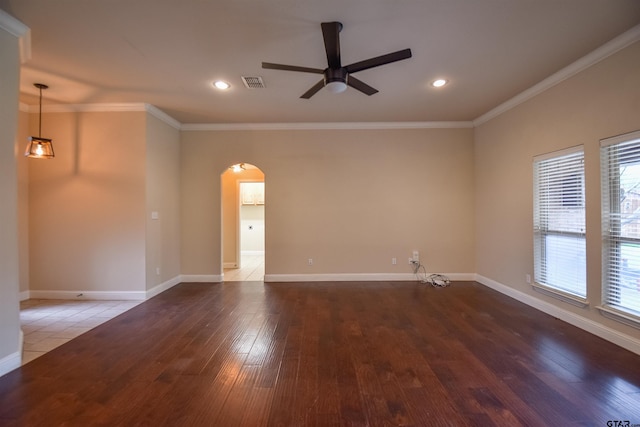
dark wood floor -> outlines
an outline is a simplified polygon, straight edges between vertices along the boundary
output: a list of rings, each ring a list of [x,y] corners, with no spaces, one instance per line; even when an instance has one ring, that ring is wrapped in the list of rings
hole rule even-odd
[[[410,282],[264,284],[259,281],[221,284],[181,284],[48,353],[0,379],[0,426],[47,426],[162,426],[330,426],[334,425],[377,426],[493,426],[606,426],[609,420],[628,420],[631,424],[640,423],[640,357],[475,283],[456,283],[442,289]]]

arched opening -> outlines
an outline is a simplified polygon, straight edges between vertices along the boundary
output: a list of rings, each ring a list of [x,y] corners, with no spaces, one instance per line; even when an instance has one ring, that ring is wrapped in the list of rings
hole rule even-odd
[[[265,175],[259,168],[254,165],[246,163],[232,165],[221,174],[222,194],[222,243],[223,281],[260,281],[264,280],[265,259]]]

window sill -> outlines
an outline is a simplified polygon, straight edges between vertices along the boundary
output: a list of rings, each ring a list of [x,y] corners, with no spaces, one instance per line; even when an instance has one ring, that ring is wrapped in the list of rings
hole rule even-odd
[[[587,299],[564,292],[536,283],[532,284],[532,288],[536,291],[548,296],[558,299],[562,301],[578,307],[583,308],[588,307],[590,304]]]
[[[640,318],[637,317],[609,306],[597,306],[598,309],[603,316],[627,325],[633,327],[640,329]]]

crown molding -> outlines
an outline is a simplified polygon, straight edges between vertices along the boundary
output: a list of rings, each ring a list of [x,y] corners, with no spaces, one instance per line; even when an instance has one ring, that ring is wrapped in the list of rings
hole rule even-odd
[[[146,112],[150,114],[176,129],[180,130],[181,123],[176,120],[156,107],[152,105],[144,103],[101,103],[99,104],[50,104],[42,106],[42,113],[58,113],[81,112]],[[36,114],[39,110],[39,106],[35,105],[29,106],[24,104],[20,104],[20,110]]]
[[[242,123],[220,124],[182,124],[180,129],[184,131],[235,131],[258,130],[373,130],[396,129],[412,129],[473,128],[473,122],[469,121],[454,121],[446,122],[343,122],[321,123]]]
[[[472,121],[474,128],[498,116],[545,91],[565,80],[590,67],[621,50],[640,40],[640,24],[625,32],[588,54],[533,86],[477,118]]]
[[[0,9],[0,28],[19,38],[19,44],[20,60],[22,64],[31,58],[31,32],[30,28],[12,16]]]
[[[178,130],[181,130],[181,123],[163,111],[156,107],[150,104],[145,104],[145,108],[148,113],[167,124],[172,127]]]
[[[48,104],[42,106],[42,113],[56,113],[79,112],[142,112],[146,111],[146,104],[142,103],[102,103],[98,104]],[[39,107],[38,105],[33,105],[29,107],[30,112],[37,112]]]
[[[473,122],[469,121],[402,122],[343,122],[321,123],[244,123],[196,124],[183,124],[153,105],[144,103],[98,103],[96,104],[48,104],[42,106],[42,113],[94,112],[147,112],[157,118],[176,129],[184,131],[229,131],[258,130],[373,130],[396,129],[440,129],[473,128]],[[21,110],[33,113],[39,112],[39,106],[20,104]]]

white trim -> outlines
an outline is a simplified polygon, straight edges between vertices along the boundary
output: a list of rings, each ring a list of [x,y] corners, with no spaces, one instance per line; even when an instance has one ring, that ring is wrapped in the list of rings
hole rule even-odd
[[[559,157],[561,157],[572,154],[580,153],[584,153],[584,145],[578,145],[576,146],[570,147],[563,149],[558,150],[537,155],[533,156],[533,161],[536,162],[552,159]]]
[[[600,140],[600,147],[607,147],[616,144],[625,142],[629,142],[640,139],[640,130],[623,134],[603,139]]]
[[[19,347],[18,351],[20,354],[22,359],[22,355],[24,346],[24,333],[22,329],[20,329],[19,332]]]
[[[77,291],[59,291],[37,290],[29,290],[30,298],[37,299],[53,299],[76,300],[112,300],[135,301],[144,301],[146,296],[146,291],[85,291],[81,290]]]
[[[587,299],[564,292],[557,289],[546,286],[542,284],[536,283],[532,283],[532,289],[545,295],[559,300],[572,305],[582,308],[588,307],[590,303]]]
[[[20,351],[8,355],[4,357],[5,358],[0,359],[0,377],[20,367],[22,360]]]
[[[153,297],[182,282],[182,276],[177,276],[156,286],[146,291],[62,291],[34,290],[24,291],[20,293],[20,302],[31,298],[34,299],[85,300],[143,301]]]
[[[180,283],[188,282],[205,283],[219,283],[223,282],[223,275],[180,275]]]
[[[30,31],[29,27],[11,15],[4,11],[0,9],[0,29],[2,29],[17,37],[21,37]]]
[[[473,128],[473,122],[469,121],[451,121],[449,122],[341,122],[319,123],[243,123],[195,124],[182,124],[180,129],[184,131],[223,131],[264,130],[371,130],[394,129],[426,129],[457,128]]]
[[[140,112],[145,111],[175,128],[182,131],[217,131],[268,130],[372,130],[395,129],[427,129],[474,128],[473,122],[469,121],[429,122],[343,122],[321,123],[244,123],[182,124],[161,110],[151,104],[141,103],[97,103],[95,104],[48,104],[42,106],[42,113],[91,112]],[[39,111],[39,105],[27,106],[28,112],[35,113]]]
[[[31,59],[31,32],[30,28],[6,12],[0,9],[0,28],[10,33],[18,38],[20,57],[21,63],[24,63],[30,59]]]
[[[175,286],[181,282],[181,276],[177,276],[158,285],[146,291],[145,299],[149,299]]]
[[[167,124],[172,127],[178,130],[182,129],[181,128],[181,123],[173,118],[163,111],[156,107],[150,104],[144,104],[147,112],[153,116]]]
[[[540,82],[475,119],[472,123],[476,127],[498,116],[554,86],[603,60],[615,53],[640,40],[640,24],[625,32],[564,68],[548,77]]]
[[[412,273],[354,273],[332,274],[268,274],[264,276],[264,282],[312,282],[325,281],[329,282],[336,281],[420,281],[419,277]],[[475,274],[471,273],[452,273],[450,274],[445,274],[450,280],[459,281],[475,281]]]
[[[95,104],[50,104],[42,106],[42,113],[49,113],[87,112],[146,112],[174,128],[180,130],[182,124],[158,108],[150,104],[142,103],[97,103]],[[21,110],[31,113],[35,113],[39,111],[39,106],[34,105],[32,106],[21,104],[20,106]]]
[[[79,112],[146,112],[148,104],[140,103],[98,103],[94,104],[48,104],[42,106],[42,113],[56,113]],[[29,112],[36,113],[39,111],[39,105],[31,105],[29,108]]]
[[[635,328],[640,330],[640,321],[637,317],[611,307],[605,306],[597,306],[597,308],[603,316]]]
[[[626,349],[640,355],[640,340],[633,337],[581,316],[539,299],[476,273],[476,281],[486,286],[512,298],[552,316],[556,317],[570,324],[586,331]]]

